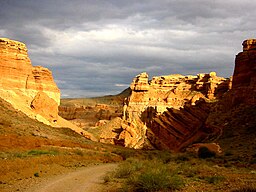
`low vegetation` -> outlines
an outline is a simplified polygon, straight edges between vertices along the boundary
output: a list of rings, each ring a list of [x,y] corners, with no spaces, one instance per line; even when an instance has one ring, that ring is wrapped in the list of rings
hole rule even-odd
[[[117,169],[105,175],[104,180],[106,189],[111,192],[125,191],[129,192],[136,191],[134,192],[177,191],[233,191],[241,189],[254,191],[255,187],[254,184],[256,180],[255,173],[248,168],[240,168],[233,166],[228,168],[223,164],[218,163],[220,157],[208,157],[200,158],[194,155],[186,153],[182,154],[172,154],[167,152],[155,151],[148,151],[142,156],[137,156],[136,158],[128,157],[124,162],[120,163]]]
[[[77,168],[102,163],[115,162],[119,163],[118,169],[107,174],[104,178],[106,191],[112,192],[127,191],[143,192],[158,191],[215,191],[252,192],[256,191],[256,174],[255,135],[249,129],[250,137],[240,138],[235,143],[232,137],[225,137],[221,144],[228,147],[224,148],[224,152],[221,156],[210,152],[206,149],[200,149],[198,156],[187,153],[175,154],[165,151],[152,150],[148,151],[129,149],[117,146],[107,145],[90,141],[85,139],[80,135],[75,133],[69,129],[61,128],[56,129],[45,125],[29,118],[23,114],[11,108],[12,107],[0,99],[0,187],[0,191],[26,191],[24,183],[29,183],[34,180],[38,180],[58,174],[64,173]],[[248,109],[248,113],[234,114],[246,117],[255,113],[255,110]],[[251,126],[255,125],[254,120],[247,119]],[[244,141],[250,139],[251,145],[246,145]],[[242,153],[247,150],[251,153]],[[230,127],[235,127],[233,123]]]

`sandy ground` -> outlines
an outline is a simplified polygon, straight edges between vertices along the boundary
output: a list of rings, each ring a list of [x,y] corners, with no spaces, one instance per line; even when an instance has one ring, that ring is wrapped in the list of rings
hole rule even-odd
[[[104,191],[103,178],[102,178],[107,172],[112,170],[116,168],[118,164],[102,164],[104,165],[99,165],[95,166],[82,168],[73,172],[68,173],[64,175],[54,176],[56,177],[51,178],[51,180],[45,180],[38,183],[29,189],[26,190],[26,192],[64,192],[97,192]]]

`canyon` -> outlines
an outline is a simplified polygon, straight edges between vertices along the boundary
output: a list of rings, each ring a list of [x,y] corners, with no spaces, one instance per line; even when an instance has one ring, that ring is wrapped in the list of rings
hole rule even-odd
[[[175,151],[182,151],[193,143],[204,142],[215,142],[225,137],[226,130],[231,130],[227,126],[227,115],[231,111],[244,105],[251,107],[255,106],[256,78],[256,39],[250,39],[243,42],[243,51],[236,56],[234,74],[231,78],[218,77],[214,71],[206,74],[188,75],[175,74],[162,76],[156,76],[149,80],[149,75],[144,71],[134,78],[129,88],[119,95],[90,99],[60,99],[60,91],[54,81],[51,71],[41,66],[33,66],[28,56],[28,51],[24,43],[4,38],[0,38],[0,69],[1,73],[0,86],[0,97],[8,102],[16,109],[24,113],[31,118],[55,127],[68,127],[87,138],[96,141],[137,149],[163,149]]]

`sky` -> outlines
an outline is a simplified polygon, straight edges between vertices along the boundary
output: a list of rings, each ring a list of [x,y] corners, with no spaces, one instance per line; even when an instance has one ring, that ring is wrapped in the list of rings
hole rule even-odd
[[[147,72],[150,77],[173,74],[193,75],[215,71],[218,76],[229,77],[233,74],[235,55],[242,50],[242,43],[244,39],[255,38],[256,26],[256,0],[137,0],[0,0],[0,36],[24,42],[27,46],[29,51],[29,56],[34,66],[40,65],[48,68],[52,71],[55,81],[60,89],[63,97],[92,97],[119,93],[128,87],[135,76],[142,72]]]

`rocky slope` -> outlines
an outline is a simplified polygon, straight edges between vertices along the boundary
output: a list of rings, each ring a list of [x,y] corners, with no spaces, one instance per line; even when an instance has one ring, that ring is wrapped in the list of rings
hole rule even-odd
[[[90,138],[92,137],[83,130],[77,127],[71,123],[58,116],[58,106],[60,103],[60,91],[55,83],[50,70],[40,66],[33,67],[28,56],[26,45],[23,43],[5,38],[0,38],[0,72],[1,76],[0,83],[0,97],[12,104],[14,108],[21,111],[31,118],[36,119],[46,124],[57,127],[68,127]]]

